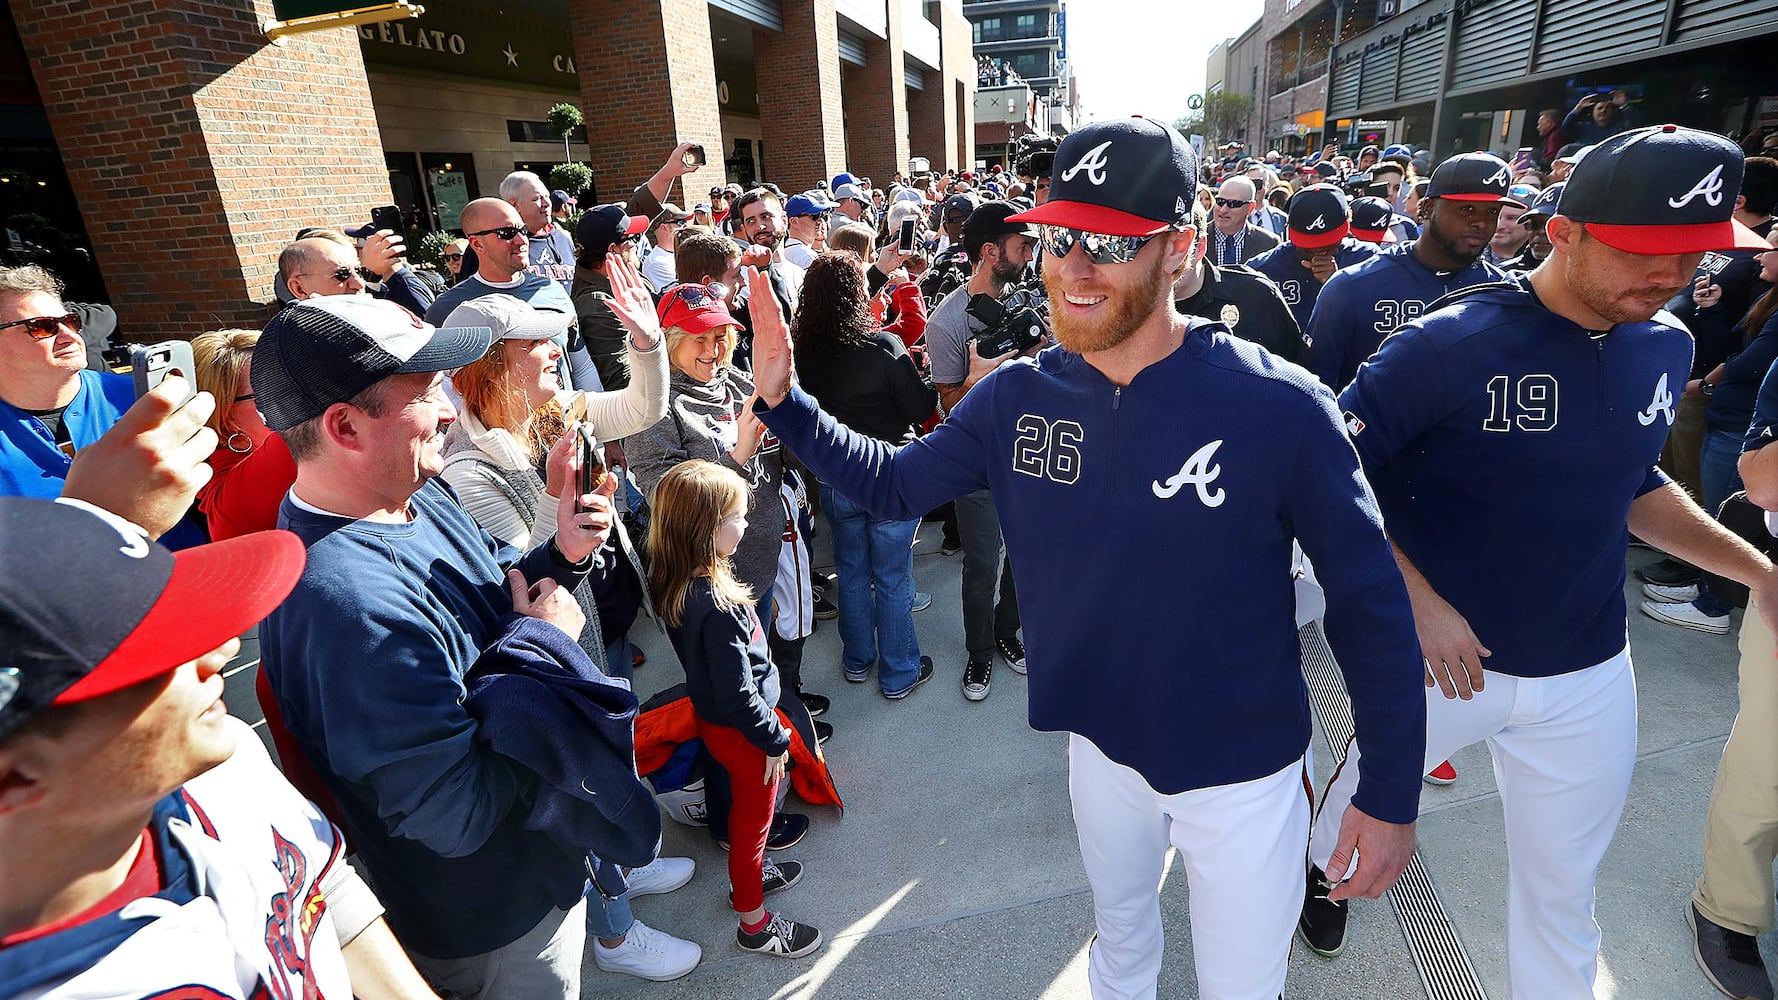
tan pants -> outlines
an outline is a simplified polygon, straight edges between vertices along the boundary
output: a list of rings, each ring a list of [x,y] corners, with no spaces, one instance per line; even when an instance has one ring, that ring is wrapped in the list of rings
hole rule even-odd
[[[1739,710],[1722,756],[1709,807],[1703,844],[1704,871],[1697,881],[1694,902],[1705,917],[1726,929],[1754,936],[1775,926],[1773,862],[1778,858],[1778,659],[1778,643],[1757,610],[1757,597],[1749,603],[1740,635]]]
[[[1678,402],[1673,423],[1659,462],[1660,468],[1684,488],[1696,502],[1702,502],[1700,463],[1701,450],[1706,431],[1705,414],[1708,404],[1708,399],[1682,395]]]

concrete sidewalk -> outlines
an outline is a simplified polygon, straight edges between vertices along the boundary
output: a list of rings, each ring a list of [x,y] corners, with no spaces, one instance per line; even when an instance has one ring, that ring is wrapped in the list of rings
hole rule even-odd
[[[960,558],[939,556],[937,525],[925,525],[916,549],[916,580],[937,599],[916,621],[924,650],[938,663],[935,679],[902,703],[890,703],[871,685],[848,685],[840,676],[838,630],[824,622],[809,642],[804,669],[806,687],[832,697],[836,734],[825,749],[847,808],[844,817],[791,802],[815,820],[807,840],[781,856],[806,863],[804,882],[772,900],[774,908],[822,928],[829,944],[810,959],[780,962],[735,949],[723,854],[703,831],[667,823],[666,852],[696,858],[700,871],[687,888],[635,902],[636,914],[651,925],[697,941],[706,949],[703,965],[676,984],[648,984],[599,972],[588,958],[585,997],[1086,998],[1085,950],[1093,929],[1091,904],[1067,801],[1064,736],[1030,731],[1025,721],[1025,679],[997,662],[989,699],[972,705],[958,691],[964,658],[958,597]],[[1704,998],[1716,995],[1694,966],[1682,910],[1699,866],[1704,807],[1736,704],[1734,636],[1710,636],[1661,626],[1633,610],[1630,623],[1640,691],[1641,739],[1633,797],[1599,880],[1598,915],[1605,934],[1598,994],[1602,998]],[[1457,756],[1458,783],[1425,790],[1419,847],[1446,908],[1491,997],[1505,997],[1505,864],[1500,803],[1485,748],[1473,747]],[[1391,999],[1427,996],[1390,903],[1356,903],[1346,954],[1331,962],[1295,946],[1288,991],[1290,997]],[[1171,855],[1161,894],[1169,946],[1159,988],[1161,997],[1195,997],[1185,881]],[[665,637],[645,622],[631,635],[650,655],[636,682],[644,696],[681,679]],[[1144,607],[1148,595],[1130,594],[1132,613],[1165,615],[1165,607]],[[1318,732],[1316,773],[1324,779],[1332,763]]]

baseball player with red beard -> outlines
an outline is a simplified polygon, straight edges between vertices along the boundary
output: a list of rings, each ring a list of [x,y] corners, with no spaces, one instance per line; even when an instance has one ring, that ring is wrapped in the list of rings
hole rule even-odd
[[[1768,594],[1778,585],[1771,562],[1702,512],[1656,465],[1692,361],[1692,338],[1662,305],[1689,284],[1705,251],[1765,245],[1733,217],[1744,160],[1734,142],[1709,133],[1668,125],[1621,133],[1600,144],[1574,170],[1547,225],[1552,255],[1523,278],[1466,288],[1387,338],[1339,397],[1348,429],[1379,500],[1410,593],[1425,666],[1428,766],[1477,741],[1489,744],[1502,800],[1509,867],[1508,994],[1520,998],[1592,997],[1601,935],[1594,917],[1594,880],[1626,802],[1636,751],[1636,694],[1626,637],[1625,560],[1628,530],[1671,554]],[[1344,945],[1347,912],[1340,880],[1353,858],[1339,834],[1347,797],[1370,761],[1361,741],[1332,780],[1314,828],[1301,934],[1314,951],[1334,956]],[[1772,622],[1778,602],[1760,601],[1760,612]]]
[[[1089,949],[1088,983],[1099,1000],[1154,997],[1164,949],[1157,889],[1169,845],[1178,848],[1188,880],[1198,995],[1207,1000],[1275,1000],[1285,983],[1292,922],[1299,907],[1309,815],[1304,775],[1310,728],[1290,573],[1293,538],[1325,571],[1327,631],[1354,700],[1358,738],[1371,752],[1342,839],[1361,848],[1365,866],[1347,891],[1373,897],[1388,888],[1412,854],[1424,712],[1409,605],[1373,503],[1329,392],[1307,372],[1230,335],[1223,325],[1174,313],[1170,289],[1199,246],[1190,211],[1198,168],[1191,147],[1171,127],[1141,118],[1088,124],[1060,143],[1048,201],[1012,219],[1041,225],[1056,347],[1003,366],[979,381],[935,431],[899,448],[849,432],[794,386],[786,323],[755,273],[755,371],[760,419],[822,479],[879,517],[906,520],[969,491],[992,490],[1024,612],[1029,646],[1029,723],[1038,730],[1069,732],[1070,791],[1084,867],[1093,891],[1097,934]],[[1078,525],[1092,525],[1089,546],[1057,544]],[[1210,593],[1193,584],[1213,572],[1219,584]],[[1129,602],[1132,581],[1144,600]]]
[[[300,577],[305,551],[295,535],[267,531],[169,554],[132,522],[80,501],[0,498],[0,844],[0,994],[36,998],[176,998],[180,1000],[433,997],[381,919],[381,906],[346,861],[338,831],[279,775],[257,737],[222,705],[222,668],[239,648],[237,636],[282,601]]]

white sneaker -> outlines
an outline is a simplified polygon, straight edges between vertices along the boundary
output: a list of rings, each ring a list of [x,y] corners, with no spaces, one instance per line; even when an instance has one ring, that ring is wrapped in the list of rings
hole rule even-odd
[[[603,971],[621,973],[652,981],[663,982],[683,977],[693,970],[701,960],[701,948],[696,943],[674,937],[664,932],[651,928],[638,919],[634,921],[623,942],[615,948],[607,948],[595,938],[593,944],[595,964]]]
[[[1640,606],[1643,613],[1656,620],[1668,624],[1714,634],[1726,634],[1730,629],[1730,615],[1718,616],[1707,615],[1690,602],[1680,603],[1663,603],[1652,601],[1643,601]]]
[[[694,875],[695,861],[687,857],[657,857],[646,866],[630,870],[625,880],[631,898],[671,892],[687,884]]]
[[[1699,588],[1697,584],[1673,586],[1644,583],[1642,589],[1645,596],[1656,603],[1690,603],[1699,597]]]

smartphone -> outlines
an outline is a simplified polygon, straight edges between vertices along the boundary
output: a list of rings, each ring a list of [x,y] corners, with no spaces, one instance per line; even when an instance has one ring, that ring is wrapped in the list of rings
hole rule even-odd
[[[900,227],[898,239],[898,248],[901,253],[911,253],[914,247],[914,243],[917,220],[911,217],[903,220]]]
[[[1535,166],[1533,155],[1534,151],[1533,147],[1520,147],[1517,151],[1512,162],[1515,169],[1521,170],[1530,169]]]
[[[391,205],[373,208],[371,212],[371,221],[375,230],[388,230],[398,235],[403,233],[404,227],[401,210],[396,206]]]
[[[174,340],[137,348],[131,353],[131,363],[137,399],[155,389],[169,374],[178,373],[186,382],[186,393],[175,405],[182,406],[197,394],[194,358],[190,342]]]
[[[694,168],[704,166],[707,161],[704,146],[694,144],[682,155],[682,161],[685,166]]]
[[[580,467],[575,506],[580,507],[580,497],[595,492],[604,479],[606,471],[600,446],[592,432],[584,423],[577,427]]]

